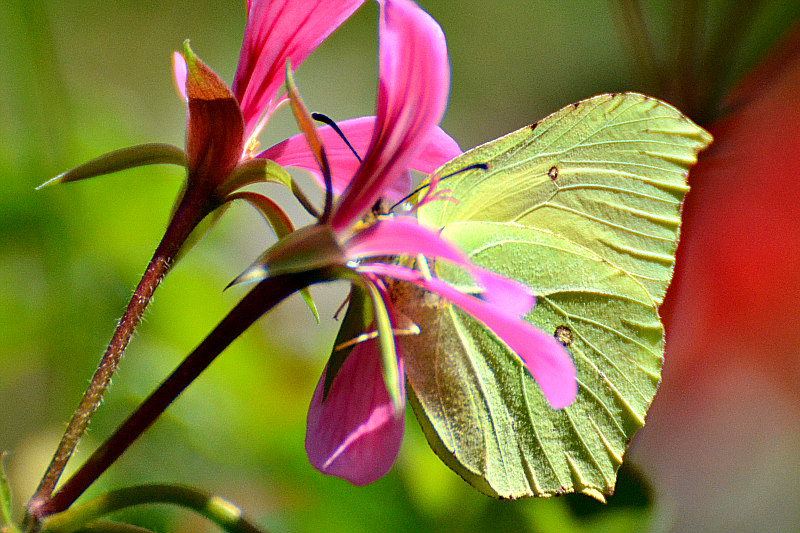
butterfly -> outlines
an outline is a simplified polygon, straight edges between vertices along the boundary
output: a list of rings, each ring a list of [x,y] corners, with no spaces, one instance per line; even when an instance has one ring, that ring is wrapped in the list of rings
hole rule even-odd
[[[482,492],[494,497],[513,498],[580,492],[601,500],[613,492],[617,472],[631,436],[645,423],[645,415],[659,385],[664,351],[663,327],[657,313],[672,275],[689,169],[712,140],[710,135],[673,107],[657,99],[636,93],[603,94],[568,106],[534,124],[468,151],[437,170],[452,201],[430,201],[416,208],[419,223],[438,229],[476,264],[527,284],[537,295],[537,305],[525,319],[553,335],[567,348],[577,368],[579,393],[575,401],[565,409],[553,411],[519,359],[494,333],[458,308],[408,283],[390,285],[394,308],[419,326],[419,334],[397,336],[405,359],[409,401],[433,450],[449,467]],[[477,290],[471,278],[452,266],[440,262],[430,265],[436,276],[466,291]],[[339,340],[353,336],[343,328]]]

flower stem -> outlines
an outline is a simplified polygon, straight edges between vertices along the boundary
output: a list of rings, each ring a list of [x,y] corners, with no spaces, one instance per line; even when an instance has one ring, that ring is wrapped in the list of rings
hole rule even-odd
[[[176,369],[93,454],[52,497],[28,503],[29,518],[36,522],[45,517],[66,510],[165,410],[214,360],[225,348],[261,316],[291,294],[313,283],[330,279],[330,275],[323,271],[313,271],[268,278],[260,283],[245,296],[220,323]]]
[[[210,211],[208,192],[189,187],[167,229],[113,334],[112,338],[86,391],[73,415],[50,463],[36,491],[30,501],[29,506],[47,500],[52,493],[66,465],[88,425],[93,414],[99,406],[105,391],[109,385],[127,345],[152,296],[169,269],[171,263],[194,228]]]

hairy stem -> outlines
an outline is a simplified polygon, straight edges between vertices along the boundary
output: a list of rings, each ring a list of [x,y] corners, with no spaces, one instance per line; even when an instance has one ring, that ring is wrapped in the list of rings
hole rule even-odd
[[[139,284],[136,289],[124,314],[117,325],[112,338],[90,383],[71,419],[52,459],[37,489],[29,503],[29,507],[34,507],[50,497],[66,465],[88,425],[93,414],[100,405],[103,395],[110,384],[125,349],[153,294],[168,271],[172,261],[194,228],[210,210],[207,193],[190,187],[176,211]]]
[[[52,497],[28,505],[30,520],[37,522],[44,517],[64,511],[117,459],[214,360],[225,348],[261,316],[291,294],[313,283],[331,278],[323,272],[314,271],[304,273],[283,275],[269,278],[261,282],[243,298],[206,338],[176,369],[92,455]]]

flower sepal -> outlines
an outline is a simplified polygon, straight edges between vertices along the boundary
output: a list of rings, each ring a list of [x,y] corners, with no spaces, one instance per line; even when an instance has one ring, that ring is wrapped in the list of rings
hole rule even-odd
[[[240,200],[244,201],[253,207],[260,214],[279,240],[291,234],[294,230],[294,226],[286,213],[273,201],[269,198],[259,193],[248,191],[242,191],[231,194],[227,197],[225,206],[229,205],[236,200]],[[299,291],[312,313],[317,323],[320,321],[319,314],[308,287]]]
[[[296,187],[289,173],[280,165],[269,159],[258,158],[245,160],[237,166],[226,180],[218,186],[215,192],[219,198],[224,198],[233,192],[247,185],[266,182],[283,184],[294,191]]]
[[[118,150],[107,153],[60,174],[35,188],[38,190],[54,184],[79,181],[137,167],[158,164],[172,164],[187,167],[187,154],[181,149],[173,145],[160,143],[148,143]]]
[[[279,275],[309,271],[336,265],[343,265],[346,261],[346,256],[331,228],[325,225],[312,225],[298,229],[276,243],[265,252],[249,267],[228,285],[228,287],[238,284],[256,282]]]
[[[188,115],[186,137],[186,152],[189,163],[188,179],[190,184],[201,184],[213,190],[227,179],[240,161],[244,151],[245,139],[244,118],[238,103],[232,92],[216,73],[202,62],[192,50],[187,39],[184,43],[182,54],[186,64],[185,92],[187,99]]]

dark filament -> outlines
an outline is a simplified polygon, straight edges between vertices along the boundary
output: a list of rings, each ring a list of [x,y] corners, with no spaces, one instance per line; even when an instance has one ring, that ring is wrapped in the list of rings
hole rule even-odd
[[[326,115],[319,113],[314,112],[311,115],[313,119],[317,121],[325,124],[329,126],[336,132],[349,148],[359,162],[363,161],[354,148],[341,130],[335,122],[331,118]]]

